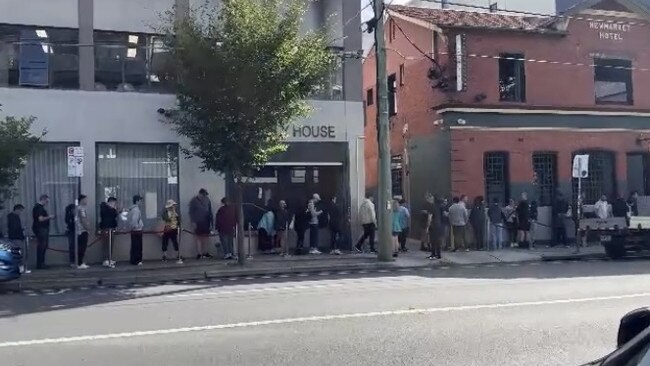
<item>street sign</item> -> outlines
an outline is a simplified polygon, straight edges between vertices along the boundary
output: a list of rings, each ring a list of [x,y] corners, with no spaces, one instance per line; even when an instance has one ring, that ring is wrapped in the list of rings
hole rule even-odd
[[[84,152],[82,147],[76,146],[74,147],[68,147],[67,150],[68,172],[68,177],[83,177],[84,156]]]
[[[575,178],[588,178],[588,169],[589,155],[576,155],[573,162],[572,177]]]

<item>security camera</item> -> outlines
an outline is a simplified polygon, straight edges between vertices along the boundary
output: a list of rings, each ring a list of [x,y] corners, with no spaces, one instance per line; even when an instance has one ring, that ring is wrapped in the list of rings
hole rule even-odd
[[[460,125],[464,125],[468,122],[467,121],[461,118],[460,117],[457,121],[458,124]]]
[[[586,178],[588,176],[588,172],[586,170],[582,170],[580,173],[582,178]]]

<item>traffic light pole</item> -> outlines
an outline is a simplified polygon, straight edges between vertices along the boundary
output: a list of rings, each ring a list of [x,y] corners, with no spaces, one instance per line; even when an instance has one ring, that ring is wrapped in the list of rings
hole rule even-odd
[[[378,197],[376,208],[378,223],[378,260],[385,262],[392,261],[391,203],[392,198],[390,156],[390,142],[387,73],[386,68],[386,51],[385,47],[383,18],[384,8],[383,0],[374,0],[375,26],[375,47],[377,86],[377,122],[378,144]]]

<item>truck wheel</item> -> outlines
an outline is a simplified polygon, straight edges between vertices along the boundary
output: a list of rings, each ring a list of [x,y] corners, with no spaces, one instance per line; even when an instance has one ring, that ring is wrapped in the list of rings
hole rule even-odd
[[[607,256],[613,259],[619,259],[625,256],[626,254],[626,250],[624,246],[622,245],[611,244],[607,244],[606,246],[605,244],[605,252]]]

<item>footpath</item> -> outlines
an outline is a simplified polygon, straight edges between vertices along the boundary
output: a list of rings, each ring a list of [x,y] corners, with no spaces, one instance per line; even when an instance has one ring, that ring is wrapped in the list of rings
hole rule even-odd
[[[147,285],[183,281],[211,280],[225,278],[239,278],[252,279],[256,277],[268,278],[294,274],[318,273],[324,275],[336,273],[340,274],[354,272],[394,271],[460,265],[523,262],[551,260],[578,260],[604,257],[603,248],[599,246],[583,248],[579,254],[573,254],[573,249],[561,247],[553,248],[542,247],[530,250],[520,249],[505,249],[497,251],[445,252],[441,261],[431,261],[426,258],[428,254],[419,250],[419,242],[409,241],[410,252],[401,254],[396,260],[386,263],[378,262],[375,255],[367,254],[345,254],[338,256],[325,254],[284,257],[261,255],[249,260],[242,266],[233,261],[215,260],[198,260],[188,259],[181,265],[172,260],[168,262],[154,261],[146,262],[141,266],[133,266],[123,262],[117,264],[117,268],[109,269],[97,265],[85,270],[79,270],[66,267],[56,267],[42,271],[35,270],[18,280],[1,286],[10,287],[14,290],[36,290],[104,286]]]

